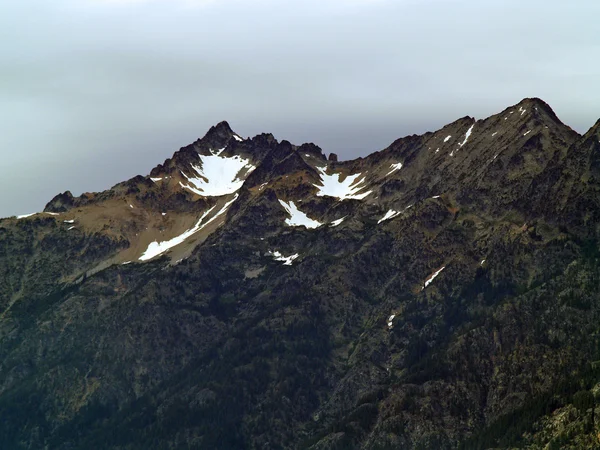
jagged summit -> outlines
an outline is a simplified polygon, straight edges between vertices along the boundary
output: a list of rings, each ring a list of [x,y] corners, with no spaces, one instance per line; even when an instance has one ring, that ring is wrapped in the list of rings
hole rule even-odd
[[[530,204],[522,213],[526,216],[541,209],[530,199],[540,199],[540,192],[531,192],[534,187],[542,185],[556,196],[558,188],[549,181],[560,167],[569,167],[568,172],[584,172],[591,157],[578,150],[595,133],[592,129],[583,138],[561,122],[549,106],[539,98],[527,98],[501,112],[481,120],[467,116],[448,124],[436,132],[396,139],[387,149],[354,160],[339,161],[336,154],[325,155],[319,147],[311,143],[298,146],[265,133],[246,140],[236,133],[225,120],[211,127],[202,138],[182,148],[152,170],[149,176],[137,176],[102,193],[88,193],[76,198],[68,192],[58,195],[49,202],[44,211],[49,214],[69,214],[68,220],[78,220],[81,231],[106,233],[128,242],[128,248],[113,258],[113,262],[150,259],[148,249],[155,248],[154,256],[169,254],[172,262],[186,257],[217,229],[235,219],[240,212],[265,198],[277,199],[284,203],[269,201],[271,212],[263,211],[270,217],[301,216],[324,225],[345,218],[340,227],[386,221],[433,197],[443,196],[459,205],[467,204],[493,215],[501,214],[504,210]],[[277,219],[270,224],[275,229],[286,224]],[[547,214],[556,214],[555,210],[544,208]]]
[[[205,137],[210,135],[213,133],[226,134],[230,136],[234,134],[235,134],[227,121],[221,121],[216,125],[210,128]]]
[[[267,194],[282,201],[287,206],[271,201],[270,208],[278,211],[277,215],[296,214],[325,225],[341,219],[339,211],[344,212],[344,224],[388,220],[426,200],[443,194],[459,203],[471,204],[494,215],[527,201],[527,194],[535,180],[543,178],[547,168],[561,163],[580,136],[559,120],[549,106],[539,98],[527,98],[497,114],[480,120],[467,116],[457,120],[432,133],[398,139],[382,151],[350,161],[339,161],[336,154],[325,155],[315,144],[294,145],[287,141],[277,141],[272,134],[260,134],[250,139],[242,139],[225,120],[210,128],[204,137],[181,149],[153,169],[148,177],[139,176],[115,186],[109,191],[74,198],[67,193],[56,196],[44,209],[49,213],[64,213],[77,209],[77,216],[95,217],[80,208],[101,209],[106,219],[91,221],[88,231],[105,229],[131,243],[117,260],[148,259],[147,248],[155,243],[157,256],[167,252],[176,260],[189,253],[219,227],[234,219],[227,213],[231,205],[237,212],[245,203],[248,207]],[[142,220],[148,225],[142,230],[129,224]],[[182,215],[174,222],[169,222],[165,216]]]

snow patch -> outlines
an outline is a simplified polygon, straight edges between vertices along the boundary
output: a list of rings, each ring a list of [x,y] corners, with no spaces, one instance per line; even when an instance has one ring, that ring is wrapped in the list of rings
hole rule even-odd
[[[388,319],[387,322],[388,327],[391,328],[393,325],[393,319],[395,318],[395,314],[391,314]]]
[[[525,132],[523,136],[527,136],[531,131],[532,130],[528,130],[526,133]]]
[[[486,259],[483,259],[480,264],[481,265],[483,265],[485,263]]]
[[[149,246],[139,259],[139,260],[144,261],[151,259],[165,252],[173,247],[182,243],[188,238],[205,227],[227,211],[230,205],[238,198],[238,193],[234,198],[225,204],[215,215],[205,222],[203,223],[204,220],[216,206],[216,205],[205,212],[201,217],[195,226],[181,234],[167,241],[157,242],[155,241],[149,244]]]
[[[422,290],[428,286],[445,268],[445,266],[440,269],[432,274],[425,282],[424,286],[422,289]]]
[[[304,213],[298,209],[293,201],[286,202],[279,200],[280,203],[286,211],[290,216],[290,218],[285,220],[285,223],[289,226],[304,226],[310,229],[316,228],[322,225],[321,223],[315,220],[311,219]]]
[[[64,220],[63,222],[65,223],[72,224],[76,221],[74,220]]]
[[[282,261],[284,265],[291,266],[293,261],[299,257],[298,253],[288,256],[287,257],[282,255],[279,251],[273,251],[275,252],[268,251],[269,255],[271,255],[275,261]]]
[[[467,131],[464,139],[462,143],[459,144],[460,147],[463,147],[466,143],[471,134],[475,124],[473,124]]]
[[[453,136],[449,135],[444,139],[444,142],[446,142],[451,139],[451,137]]]
[[[322,187],[316,184],[313,185],[319,189],[316,195],[319,196],[329,196],[338,198],[339,200],[352,199],[362,200],[372,192],[371,190],[361,194],[357,193],[366,187],[361,186],[365,181],[364,175],[361,179],[358,178],[363,175],[360,173],[346,176],[344,180],[340,182],[340,173],[335,173],[330,175],[326,173],[326,168],[318,168],[321,174]]]
[[[75,226],[72,226],[68,228],[67,231],[71,230],[75,228]]]
[[[34,215],[39,214],[37,213],[29,213],[31,214],[20,215],[15,218],[20,219],[21,219],[33,216]]]
[[[384,221],[394,218],[401,214],[407,210],[412,207],[412,205],[408,205],[404,210],[400,211],[396,211],[391,209],[387,211],[385,215],[378,221],[378,225],[379,224]]]
[[[395,164],[391,164],[390,166],[391,170],[385,175],[388,176],[397,170],[401,169],[402,167],[402,163],[397,163]]]
[[[494,132],[492,135],[492,137],[496,135],[498,132]]]
[[[160,177],[155,178],[151,177],[150,179],[154,182],[156,183],[157,182],[162,180],[164,178]]]
[[[220,156],[224,149],[215,152],[211,152],[211,155],[199,155],[201,161],[201,165],[196,165],[192,164],[192,168],[198,175],[198,177],[184,175],[190,184],[184,184],[180,182],[181,186],[199,195],[206,196],[220,196],[234,193],[241,188],[245,179],[241,179],[239,175],[241,171],[246,170],[245,177],[256,168],[250,161],[237,155],[232,157]]]
[[[400,214],[400,211],[396,211],[389,209],[386,213],[378,222],[378,224],[386,220],[392,219]]]
[[[344,221],[347,216],[345,216],[341,218],[333,221],[331,222],[331,226],[334,227],[338,226],[339,225]]]
[[[238,140],[236,141],[242,142],[243,140],[244,139],[239,136],[235,134],[233,136],[235,140]]]

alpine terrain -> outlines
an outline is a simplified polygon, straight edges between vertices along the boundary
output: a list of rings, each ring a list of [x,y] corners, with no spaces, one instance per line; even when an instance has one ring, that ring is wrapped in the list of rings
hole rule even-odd
[[[39,214],[0,219],[0,448],[7,449],[376,449],[600,448],[600,135],[600,121],[583,136],[561,122],[544,101],[531,97],[484,120],[463,117],[435,132],[401,138],[382,151],[346,162],[312,144],[294,145],[266,133],[244,139],[222,121],[195,143],[182,148],[145,176],[137,176],[100,193],[57,194]]]

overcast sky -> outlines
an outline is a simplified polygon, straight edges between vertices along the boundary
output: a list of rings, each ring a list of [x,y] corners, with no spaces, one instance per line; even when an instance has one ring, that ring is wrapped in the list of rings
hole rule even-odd
[[[137,174],[144,174],[179,148],[204,135],[210,126],[224,119],[243,137],[268,132],[297,144],[309,141],[346,159],[381,149],[400,136],[434,130],[462,116],[487,117],[526,97],[538,96],[547,101],[563,121],[583,133],[600,117],[600,38],[597,21],[600,14],[599,1],[517,0],[87,0],[0,0],[0,217],[39,211],[55,194],[70,189],[74,194],[105,189]]]

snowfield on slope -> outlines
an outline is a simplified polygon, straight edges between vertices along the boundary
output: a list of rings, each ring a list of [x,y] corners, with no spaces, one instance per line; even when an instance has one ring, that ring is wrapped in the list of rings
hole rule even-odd
[[[180,182],[181,186],[199,195],[206,196],[220,196],[234,193],[243,185],[245,178],[239,178],[240,172],[245,169],[245,176],[251,173],[256,167],[251,164],[249,160],[243,158],[237,155],[232,157],[220,156],[224,148],[209,155],[200,155],[201,165],[192,165],[192,169],[200,176],[196,177],[189,177],[183,174],[187,179],[189,183],[187,185]]]
[[[400,211],[396,211],[391,209],[387,211],[385,215],[377,222],[379,224],[384,221],[394,218],[408,210],[408,209],[412,207],[412,205],[408,205],[407,207]]]
[[[310,229],[316,228],[322,225],[321,223],[315,220],[311,219],[303,212],[298,209],[293,201],[286,202],[279,200],[280,203],[286,211],[291,217],[284,222],[290,226],[304,226]]]
[[[378,219],[378,224],[382,222],[393,218],[397,216],[402,213],[400,211],[396,211],[389,209],[386,213],[379,221]]]
[[[269,251],[268,254],[272,256],[275,261],[282,261],[284,265],[291,266],[293,261],[300,256],[299,255],[298,253],[288,256],[287,257],[282,255],[279,251]]]
[[[428,286],[445,268],[445,266],[442,267],[431,275],[425,282],[424,285],[421,290],[422,290]]]
[[[203,222],[204,220],[216,206],[214,206],[204,213],[194,227],[175,237],[167,241],[157,242],[158,241],[151,242],[146,250],[139,259],[141,261],[149,260],[164,253],[170,249],[182,243],[187,239],[205,227],[227,211],[230,205],[238,198],[238,193],[234,198],[225,204],[217,213],[204,223]]]
[[[365,188],[365,186],[361,186],[365,180],[361,173],[346,176],[344,180],[340,182],[340,173],[328,174],[326,172],[326,168],[318,168],[320,173],[322,185],[314,184],[319,190],[316,195],[319,196],[329,196],[338,198],[339,200],[352,199],[362,200],[373,191],[369,191],[359,194],[359,192]]]
[[[401,169],[402,167],[402,163],[397,163],[395,164],[391,164],[390,167],[391,170],[385,175],[388,176],[396,171]]]
[[[339,225],[344,221],[347,216],[345,216],[341,218],[336,220],[332,221],[330,225],[331,227],[335,227]]]

